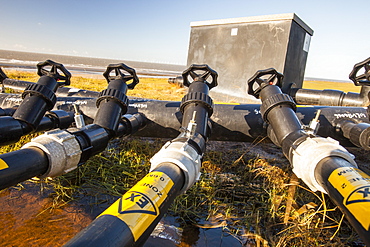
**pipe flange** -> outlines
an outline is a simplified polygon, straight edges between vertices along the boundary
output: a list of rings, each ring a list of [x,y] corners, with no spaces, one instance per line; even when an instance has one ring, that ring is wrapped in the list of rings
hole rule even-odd
[[[37,84],[32,84],[28,85],[22,95],[23,100],[27,95],[34,95],[40,97],[44,99],[47,105],[47,110],[51,110],[54,106],[56,102],[56,97],[54,92],[47,87],[43,85],[39,84],[35,83]]]
[[[24,145],[22,148],[36,147],[41,149],[47,156],[49,161],[49,167],[47,172],[41,176],[42,178],[47,177],[53,177],[61,175],[73,170],[76,168],[80,160],[82,152],[79,144],[74,135],[73,135],[66,131],[60,130],[54,130],[43,133],[44,134],[35,138],[30,142]]]
[[[354,160],[354,156],[348,152],[345,148],[340,145],[339,146],[339,142],[329,137],[328,138],[316,137],[308,137],[295,148],[292,152],[292,161],[293,171],[298,177],[302,179],[305,184],[313,191],[320,191],[324,193],[327,193],[325,189],[317,182],[315,175],[315,169],[318,164],[322,159],[333,156],[342,158],[346,160],[350,163],[355,167],[358,167]]]
[[[109,88],[104,90],[99,94],[99,96],[96,102],[96,106],[99,108],[101,102],[106,99],[107,100],[114,100],[119,103],[124,113],[125,112],[126,112],[129,104],[129,100],[127,96],[121,91],[115,89]]]
[[[180,110],[183,114],[185,108],[188,104],[193,103],[201,104],[206,107],[209,116],[210,118],[213,113],[213,102],[212,98],[208,95],[204,93],[198,92],[193,92],[186,94],[182,99],[180,107]]]
[[[265,122],[268,123],[269,123],[267,117],[267,116],[271,109],[278,105],[282,105],[282,104],[290,106],[295,112],[296,110],[296,105],[292,97],[286,94],[280,93],[282,94],[275,94],[268,97],[267,99],[263,100],[260,108],[261,114],[262,115]]]
[[[162,148],[162,149],[153,156],[150,161],[151,165],[150,171],[154,170],[158,166],[163,163],[171,163],[179,167],[183,171],[185,178],[184,186],[181,189],[180,194],[185,193],[195,182],[199,180],[200,174],[201,161],[201,157],[193,147],[186,142],[167,142]]]

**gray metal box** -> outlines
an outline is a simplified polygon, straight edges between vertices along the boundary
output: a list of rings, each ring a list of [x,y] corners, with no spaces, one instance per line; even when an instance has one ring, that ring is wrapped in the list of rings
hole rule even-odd
[[[273,67],[279,72],[284,74],[283,89],[284,91],[288,89],[291,83],[295,83],[295,87],[301,88],[303,83],[305,67],[310,43],[310,39],[313,34],[313,30],[308,26],[295,14],[286,14],[214,20],[206,21],[192,22],[191,27],[190,40],[188,54],[187,65],[196,64],[207,64],[219,73],[219,86],[211,90],[212,97],[217,101],[247,103],[255,99],[247,94],[247,80],[258,70],[265,69]]]

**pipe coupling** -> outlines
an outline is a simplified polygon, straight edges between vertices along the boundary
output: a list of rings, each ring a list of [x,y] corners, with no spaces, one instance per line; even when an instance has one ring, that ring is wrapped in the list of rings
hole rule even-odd
[[[329,137],[328,138],[316,137],[308,137],[294,149],[292,149],[292,161],[293,171],[298,177],[302,179],[305,184],[313,191],[320,191],[324,193],[327,193],[323,187],[317,182],[315,175],[315,169],[319,162],[323,159],[332,156],[340,157],[346,160],[350,163],[355,167],[358,167],[354,160],[354,156],[348,152],[345,148],[338,144],[340,143]]]
[[[167,142],[161,149],[161,150],[154,155],[150,160],[151,164],[150,172],[158,166],[163,163],[171,163],[178,166],[184,172],[185,180],[184,184],[180,192],[181,194],[186,192],[195,182],[199,180],[200,174],[201,160],[202,156],[187,142]]]
[[[37,137],[33,139],[29,143],[25,144],[22,148],[36,147],[41,149],[47,156],[49,161],[49,168],[47,172],[40,177],[53,177],[61,175],[71,171],[75,169],[79,163],[81,156],[82,151],[79,144],[74,135],[73,135],[66,131],[58,129],[46,132],[44,134]]]

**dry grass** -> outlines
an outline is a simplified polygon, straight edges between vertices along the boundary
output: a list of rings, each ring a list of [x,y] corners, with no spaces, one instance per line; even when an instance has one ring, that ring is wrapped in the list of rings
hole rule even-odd
[[[149,98],[151,99],[176,101],[181,100],[186,90],[185,89],[173,84],[169,84],[165,78],[149,78],[145,77],[140,79],[140,83],[136,86],[134,90],[129,90],[127,94],[129,96],[144,98]],[[107,88],[107,83],[106,79],[88,78],[80,76],[72,76],[71,81],[70,87],[72,87],[100,92]],[[35,73],[27,72],[21,72],[13,70],[5,70],[5,72],[9,78],[26,81],[37,82],[39,77]]]
[[[352,92],[359,93],[361,88],[362,87],[356,86],[352,83],[337,82],[327,81],[315,81],[309,80],[311,81],[304,81],[303,86],[303,88],[308,89],[322,90],[327,89],[337,90],[347,92]]]
[[[186,194],[179,196],[171,206],[169,213],[180,219],[182,225],[191,224],[204,228],[220,227],[236,235],[245,246],[361,246],[361,242],[340,212],[324,194],[310,192],[292,173],[288,162],[283,156],[280,149],[266,143],[249,144],[243,143],[211,142],[203,161],[201,179]],[[56,179],[52,182],[55,189],[54,200],[56,204],[63,205],[71,200],[79,200],[90,195],[98,203],[105,201],[106,195],[117,196],[123,193],[147,173],[149,165],[149,158],[163,145],[164,141],[148,139],[130,139],[128,140],[115,140],[105,151],[89,160],[87,164],[72,172]],[[167,83],[166,79],[143,78],[134,90],[128,95],[146,98],[173,100],[180,100],[184,94],[184,90]],[[105,80],[77,77],[72,79],[71,86],[98,91],[106,88]],[[345,91],[354,91],[353,85],[344,83],[320,82],[308,81],[304,83],[305,88],[322,89],[337,89]],[[20,73],[11,74],[7,72],[9,76],[22,80],[37,80],[37,77]],[[259,154],[261,150],[275,156],[275,158],[267,158]],[[10,148],[19,148],[18,144]],[[23,143],[29,140],[23,138]],[[4,151],[9,152],[9,148]]]

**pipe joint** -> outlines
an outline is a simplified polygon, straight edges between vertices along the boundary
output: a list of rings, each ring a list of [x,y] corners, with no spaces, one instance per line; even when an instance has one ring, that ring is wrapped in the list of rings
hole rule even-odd
[[[151,167],[150,171],[154,170],[158,166],[163,163],[171,163],[179,167],[183,172],[185,177],[185,181],[183,186],[181,189],[180,194],[185,193],[195,182],[199,180],[200,174],[201,161],[202,155],[199,154],[196,149],[187,142],[181,142],[177,141],[173,142],[169,141],[163,146],[160,151],[155,154],[151,159]]]
[[[343,136],[349,139],[353,144],[366,150],[370,150],[370,124],[368,123],[357,123],[353,121],[349,120],[341,120],[337,125],[343,133]]]
[[[24,92],[23,91],[22,98],[25,99],[28,95],[32,96],[36,96],[42,98],[47,106],[46,110],[51,110],[54,106],[56,102],[56,96],[54,92],[46,86],[39,84],[31,84],[29,85],[28,85]]]
[[[267,123],[269,123],[267,116],[270,111],[275,107],[280,105],[284,105],[288,106],[295,111],[296,111],[296,105],[293,99],[289,95],[281,93],[277,94],[274,94],[267,97],[266,99],[262,100],[262,102],[260,110],[264,120]]]
[[[75,169],[79,163],[82,151],[79,144],[74,135],[73,135],[66,131],[60,130],[53,130],[35,138],[30,142],[24,145],[21,149],[26,148],[35,147],[39,148],[47,155],[49,162],[49,168],[47,172],[40,177],[53,177],[61,175],[66,173]]]
[[[104,90],[99,94],[99,96],[96,102],[97,107],[99,108],[102,101],[107,100],[105,101],[113,100],[120,106],[123,112],[127,112],[127,108],[129,104],[129,100],[125,93],[119,90],[113,88],[109,88]]]
[[[299,144],[296,148],[292,150],[292,158],[293,172],[307,184],[309,188],[313,191],[320,191],[324,193],[327,193],[325,189],[317,182],[315,175],[315,169],[318,164],[322,159],[333,156],[340,157],[346,160],[350,163],[355,167],[358,167],[354,160],[354,156],[351,154],[336,141],[330,137],[326,138],[318,137],[307,137],[304,141]]]
[[[199,104],[203,106],[207,110],[209,117],[211,117],[213,113],[213,101],[210,96],[209,97],[206,93],[198,92],[189,92],[189,93],[185,95],[182,99],[180,107],[180,110],[183,114],[185,111],[186,106],[192,103],[195,104]]]

